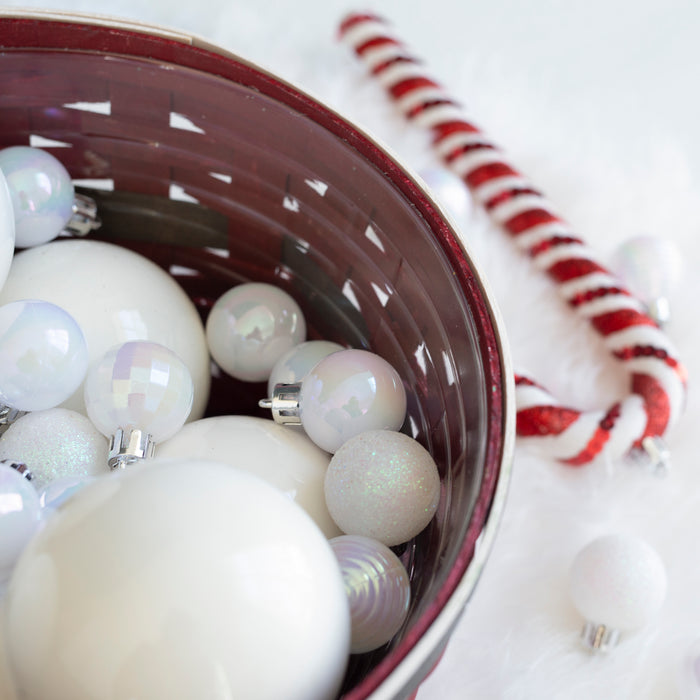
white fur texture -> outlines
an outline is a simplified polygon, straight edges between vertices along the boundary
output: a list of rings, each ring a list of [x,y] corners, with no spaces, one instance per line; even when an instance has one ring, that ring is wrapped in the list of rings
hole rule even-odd
[[[604,260],[627,237],[643,233],[672,237],[683,250],[687,272],[673,303],[669,333],[690,371],[691,387],[686,413],[669,438],[673,472],[663,480],[622,464],[599,464],[579,470],[567,469],[517,449],[507,508],[491,557],[440,665],[420,689],[418,700],[535,700],[544,698],[665,700],[679,697],[675,679],[684,656],[700,632],[700,569],[695,552],[700,531],[700,479],[696,440],[700,411],[693,381],[700,371],[700,339],[696,308],[700,285],[695,269],[700,251],[700,139],[697,130],[700,6],[681,0],[594,0],[583,4],[551,0],[493,0],[484,3],[384,0],[371,8],[390,19],[435,76],[466,104],[475,120],[549,198]],[[361,65],[335,39],[336,25],[347,10],[366,9],[335,0],[208,0],[178,4],[166,1],[109,0],[97,6],[84,0],[31,4],[106,13],[155,22],[200,34],[290,79],[375,134],[416,171],[436,163],[425,134],[406,125]],[[521,365],[564,402],[583,407],[604,406],[627,390],[598,337],[560,303],[552,288],[476,206],[457,222],[502,309],[516,367]],[[624,531],[645,538],[663,557],[669,577],[668,599],[658,620],[643,631],[623,638],[618,648],[606,657],[590,657],[577,644],[581,621],[568,598],[567,577],[571,561],[582,546],[597,535]]]

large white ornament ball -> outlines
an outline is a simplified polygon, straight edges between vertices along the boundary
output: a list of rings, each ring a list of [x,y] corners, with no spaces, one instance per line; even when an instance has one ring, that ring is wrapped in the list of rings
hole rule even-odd
[[[654,549],[643,540],[629,535],[613,534],[595,539],[581,550],[574,560],[570,573],[570,590],[574,606],[588,622],[622,631],[629,631],[641,628],[657,614],[663,603],[666,592],[666,573],[662,560]]]
[[[257,475],[282,492],[304,509],[328,538],[339,535],[340,531],[328,512],[324,492],[324,480],[330,457],[303,434],[267,419],[248,416],[218,416],[199,420],[185,426],[172,437],[156,447],[156,457],[206,459],[221,462]]]
[[[415,440],[401,433],[385,430],[364,432],[348,440],[335,454],[330,462],[325,481],[326,500],[330,514],[343,532],[349,535],[360,535],[374,539],[388,546],[398,545],[411,539],[425,528],[436,512],[440,496],[440,481],[437,467],[429,452]]]
[[[63,408],[55,408],[28,413],[12,423],[0,439],[0,460],[9,459],[25,463],[31,473],[33,486],[39,491],[58,479],[95,476],[107,472],[108,443],[106,439],[85,415]]]
[[[85,487],[51,517],[21,558],[8,587],[5,618],[8,657],[19,695],[25,700],[100,700],[227,698],[254,700],[331,700],[337,693],[346,666],[350,635],[348,606],[338,566],[328,542],[302,509],[257,477],[215,462],[155,459],[130,471],[106,476]]]
[[[0,304],[21,299],[43,299],[60,306],[73,316],[82,329],[88,344],[90,364],[99,361],[110,348],[128,341],[147,340],[166,346],[178,355],[189,369],[195,388],[194,401],[190,420],[202,417],[208,400],[210,381],[210,363],[203,325],[194,305],[177,282],[158,266],[143,256],[112,244],[91,240],[62,240],[25,250],[16,255],[5,286],[0,292]],[[62,406],[85,414],[82,386]]]
[[[227,374],[242,381],[266,381],[277,361],[289,350],[306,339],[306,323],[299,305],[287,292],[273,285],[262,283],[246,283],[230,289],[218,299],[212,308],[206,323],[206,335],[212,357]]]

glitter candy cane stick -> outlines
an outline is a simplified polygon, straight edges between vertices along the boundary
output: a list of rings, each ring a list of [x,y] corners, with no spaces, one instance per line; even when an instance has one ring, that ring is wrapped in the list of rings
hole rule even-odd
[[[493,219],[511,235],[517,247],[554,281],[558,290],[570,307],[592,324],[615,359],[619,361],[630,377],[630,396],[602,411],[582,411],[561,405],[547,390],[525,375],[516,375],[517,432],[520,440],[545,455],[572,466],[583,466],[603,452],[615,461],[627,454],[646,455],[646,461],[659,468],[666,468],[668,459],[661,437],[678,418],[685,402],[686,373],[667,337],[648,314],[643,303],[630,294],[544,198],[467,116],[463,109],[425,69],[384,20],[372,14],[351,14],[340,24],[340,36],[368,67],[409,121],[432,131],[434,148],[446,165],[462,179]]]

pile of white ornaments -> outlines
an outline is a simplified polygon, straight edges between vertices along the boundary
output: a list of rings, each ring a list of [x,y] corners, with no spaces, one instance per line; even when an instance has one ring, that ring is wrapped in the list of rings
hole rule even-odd
[[[289,294],[269,285],[252,283],[233,288],[215,303],[204,330],[195,306],[171,277],[145,257],[110,244],[87,240],[52,241],[68,223],[76,200],[67,172],[42,150],[17,147],[0,151],[0,244],[6,249],[0,298],[0,397],[6,405],[9,425],[0,442],[0,497],[6,506],[0,513],[0,577],[8,579],[0,638],[9,671],[0,681],[0,691],[30,700],[217,697],[330,699],[338,693],[350,653],[366,652],[386,644],[402,626],[409,608],[410,586],[406,570],[389,547],[410,540],[428,524],[437,508],[441,488],[435,462],[420,444],[400,432],[407,406],[402,382],[392,367],[377,355],[322,341],[306,341],[304,315]],[[276,421],[247,416],[202,418],[209,394],[210,355],[225,372],[245,381],[268,381],[269,405]],[[76,326],[70,334],[30,313],[37,304]],[[42,405],[16,401],[16,393],[35,394],[36,379],[50,397]],[[12,257],[15,234],[22,251]]]

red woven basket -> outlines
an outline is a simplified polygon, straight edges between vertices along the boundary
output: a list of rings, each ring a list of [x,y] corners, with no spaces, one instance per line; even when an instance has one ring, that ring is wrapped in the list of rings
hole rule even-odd
[[[98,201],[104,223],[98,237],[142,252],[176,277],[205,316],[218,296],[236,283],[253,280],[278,284],[295,297],[305,311],[310,336],[372,349],[394,365],[409,387],[407,430],[432,452],[442,475],[442,496],[438,513],[428,528],[400,551],[411,576],[413,600],[408,621],[386,648],[352,658],[342,692],[346,699],[408,697],[436,662],[479,577],[503,505],[514,436],[512,376],[493,304],[473,263],[437,207],[409,174],[372,140],[335,113],[269,73],[197,39],[158,28],[80,17],[34,13],[22,16],[0,10],[0,147],[39,143],[59,157],[75,179],[87,182]],[[207,414],[254,413],[265,388],[215,376]]]

